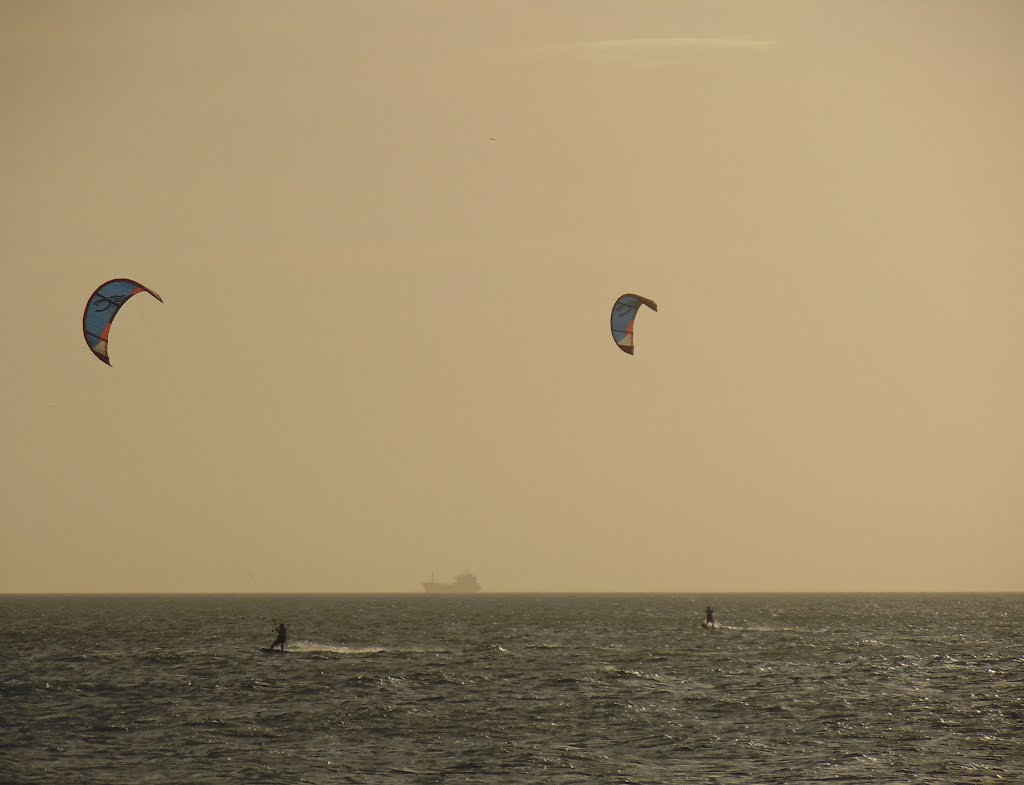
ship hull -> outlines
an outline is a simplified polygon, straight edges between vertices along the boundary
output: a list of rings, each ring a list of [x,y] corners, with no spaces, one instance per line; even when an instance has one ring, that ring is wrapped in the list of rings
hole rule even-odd
[[[471,594],[481,591],[479,588],[467,587],[451,584],[432,583],[426,582],[422,584],[425,593],[432,593]]]

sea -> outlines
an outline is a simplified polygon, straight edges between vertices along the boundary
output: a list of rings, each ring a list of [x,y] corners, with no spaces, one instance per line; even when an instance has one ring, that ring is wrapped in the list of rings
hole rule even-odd
[[[420,783],[692,783],[726,785],[825,783],[1024,783],[1024,594],[720,594],[484,594],[474,595],[221,595],[0,596],[0,783],[62,785]],[[265,654],[280,622],[288,627],[287,654]],[[713,603],[717,630],[701,628],[708,602]]]

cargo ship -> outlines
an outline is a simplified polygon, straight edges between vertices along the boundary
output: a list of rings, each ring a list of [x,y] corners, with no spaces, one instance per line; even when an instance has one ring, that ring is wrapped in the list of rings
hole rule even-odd
[[[432,576],[431,581],[422,583],[424,590],[428,593],[472,593],[479,592],[481,588],[477,578],[467,570],[455,577],[454,581],[450,583],[439,583],[434,581]]]

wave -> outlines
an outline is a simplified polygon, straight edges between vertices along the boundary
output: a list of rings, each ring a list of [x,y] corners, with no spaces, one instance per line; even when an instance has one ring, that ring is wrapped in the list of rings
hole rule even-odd
[[[288,650],[292,652],[307,653],[352,654],[374,654],[381,653],[386,650],[382,647],[371,646],[367,647],[352,647],[344,645],[299,641],[289,645]]]
[[[446,649],[425,647],[402,647],[390,648],[379,646],[349,646],[342,644],[337,644],[308,641],[296,641],[288,645],[288,651],[299,653],[351,655],[362,655],[388,653],[399,654],[409,654],[446,653]]]
[[[630,679],[639,679],[651,681],[664,681],[663,677],[657,673],[651,673],[633,669],[623,668],[611,665],[604,665],[603,670],[609,677],[617,679],[621,678]]]
[[[721,624],[717,624],[716,628],[722,630],[727,630],[745,632],[784,632],[805,633],[828,634],[830,630],[823,628],[817,629],[787,626],[772,626],[756,625],[744,626]]]

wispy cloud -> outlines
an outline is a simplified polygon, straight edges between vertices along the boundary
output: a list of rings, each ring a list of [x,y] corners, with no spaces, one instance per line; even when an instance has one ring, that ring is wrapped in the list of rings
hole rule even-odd
[[[771,49],[778,46],[779,42],[775,40],[738,37],[650,37],[584,41],[551,46],[535,52],[540,55],[553,56],[576,56],[642,65],[656,65],[677,62],[697,49],[714,50],[732,49],[741,50]]]
[[[639,38],[604,40],[577,43],[568,45],[571,48],[597,50],[641,50],[687,48],[691,47],[710,48],[762,48],[776,46],[779,42],[772,40],[741,38],[700,37],[668,37],[666,38]]]

